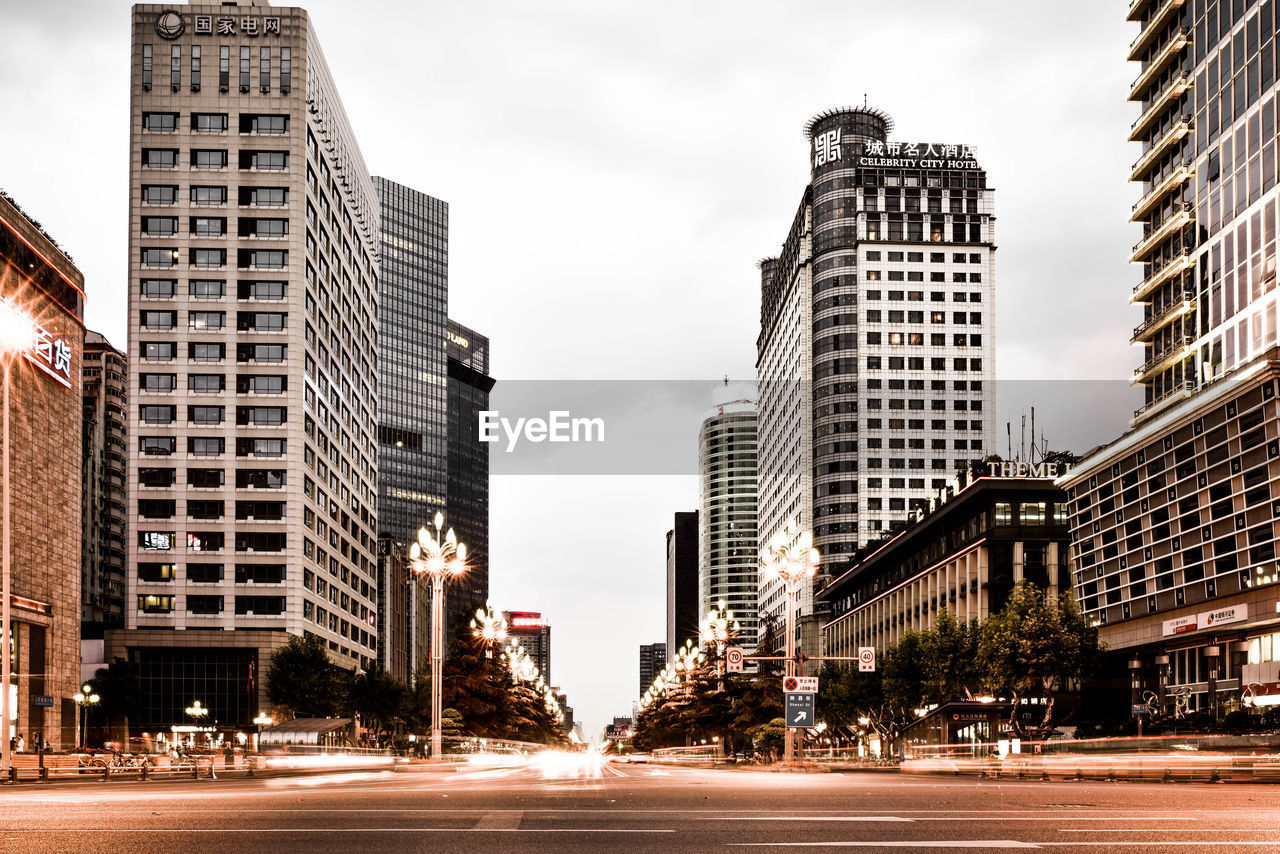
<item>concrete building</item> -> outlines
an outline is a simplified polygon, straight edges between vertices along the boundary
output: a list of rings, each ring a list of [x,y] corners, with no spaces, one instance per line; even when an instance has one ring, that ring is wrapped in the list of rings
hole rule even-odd
[[[127,444],[127,357],[98,332],[87,331],[85,335],[82,375],[83,424],[81,591],[81,634],[84,639],[103,640],[105,630],[124,627],[125,591]]]
[[[698,511],[674,513],[673,528],[666,533],[666,663],[671,663],[676,652],[689,640],[699,643],[699,608]],[[642,689],[648,685],[642,681]]]
[[[640,644],[638,664],[639,686],[638,696],[642,697],[647,689],[651,686],[656,676],[666,666],[669,648],[665,643]]]
[[[503,617],[507,624],[509,641],[517,642],[522,645],[525,651],[537,667],[546,684],[551,684],[551,627],[549,621],[539,612],[513,611],[502,611]]]
[[[249,4],[134,7],[132,15],[129,238],[129,337],[130,451],[127,630],[109,633],[106,658],[126,657],[140,669],[143,702],[137,722],[144,732],[166,737],[171,725],[190,723],[183,709],[199,698],[224,737],[243,730],[268,706],[265,689],[271,654],[292,635],[317,634],[339,667],[368,668],[376,661],[376,518],[379,202],[305,10]]]
[[[1066,496],[1051,477],[970,476],[966,471],[892,538],[859,554],[816,597],[829,608],[830,618],[822,627],[823,649],[830,656],[857,656],[859,647],[870,646],[881,652],[898,641],[906,631],[922,631],[933,626],[939,611],[945,607],[961,622],[984,619],[1002,609],[1014,585],[1025,579],[1034,582],[1052,596],[1070,588]]]
[[[985,455],[994,446],[994,195],[970,145],[890,141],[893,119],[876,109],[833,108],[807,122],[811,175],[778,256],[761,261],[761,326],[757,345],[760,392],[760,544],[768,544],[778,533],[792,540],[811,529],[827,574],[842,566],[859,547],[886,530],[889,521],[924,503],[968,459]],[[812,583],[800,590],[801,650],[817,652]],[[781,624],[786,598],[782,583],[761,584],[759,610]]]
[[[1132,380],[1146,388],[1144,405],[1134,413],[1133,430],[1091,453],[1060,481],[1071,497],[1073,587],[1086,614],[1098,623],[1101,641],[1129,658],[1135,702],[1150,690],[1166,714],[1177,708],[1222,713],[1239,707],[1246,691],[1260,705],[1280,704],[1280,574],[1277,570],[1275,501],[1280,495],[1280,413],[1277,409],[1276,259],[1277,169],[1276,4],[1164,3],[1139,0],[1128,5],[1127,19],[1140,25],[1127,58],[1140,64],[1128,98],[1139,106],[1129,138],[1142,146],[1129,178],[1141,188],[1130,218],[1144,227],[1130,259],[1142,266],[1129,300],[1143,306],[1143,319],[1131,339],[1143,349]]]
[[[727,385],[721,391],[721,401],[704,417],[698,435],[700,484],[698,555],[698,623],[724,602],[742,629],[736,641],[751,649],[756,644],[758,567],[757,530],[757,412],[753,389],[740,385]]]
[[[11,593],[9,604],[13,699],[5,739],[22,732],[31,744],[38,732],[55,749],[71,749],[76,745],[77,709],[72,696],[78,691],[80,650],[82,506],[82,401],[84,278],[67,255],[7,196],[0,193],[0,313],[5,314],[5,330],[21,329],[31,340],[26,347],[2,356],[8,364],[10,525]]]

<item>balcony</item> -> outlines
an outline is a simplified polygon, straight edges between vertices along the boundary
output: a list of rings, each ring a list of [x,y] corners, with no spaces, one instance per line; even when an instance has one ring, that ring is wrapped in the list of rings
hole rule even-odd
[[[1170,347],[1158,354],[1154,355],[1134,371],[1132,383],[1137,384],[1147,381],[1153,375],[1168,366],[1183,360],[1193,353],[1194,336],[1188,335],[1183,335],[1176,338]]]
[[[1180,75],[1170,80],[1159,94],[1143,108],[1139,118],[1131,125],[1131,132],[1128,138],[1131,142],[1141,141],[1148,129],[1160,116],[1165,108],[1179,96],[1191,88],[1194,83],[1194,77],[1190,72],[1184,70]]]
[[[1134,423],[1144,418],[1149,417],[1158,411],[1179,401],[1187,399],[1194,391],[1194,381],[1187,380],[1173,386],[1138,409],[1134,411],[1133,419]]]
[[[1132,22],[1136,22],[1140,20],[1143,13],[1150,4],[1150,0],[1132,0],[1127,13],[1126,20]]]
[[[1133,343],[1145,342],[1149,340],[1155,332],[1177,318],[1183,317],[1194,309],[1196,302],[1194,291],[1189,286],[1184,288],[1180,300],[1172,301],[1135,328],[1131,339]]]
[[[1172,260],[1152,273],[1138,285],[1134,289],[1130,299],[1133,304],[1145,302],[1154,290],[1174,275],[1186,270],[1194,265],[1194,257],[1193,250],[1183,247],[1180,253]]]
[[[1148,254],[1170,236],[1179,232],[1194,220],[1194,209],[1191,203],[1184,202],[1178,209],[1134,246],[1130,262],[1142,262]]]
[[[1159,50],[1132,84],[1128,100],[1133,101],[1141,101],[1149,87],[1156,79],[1182,52],[1185,48],[1191,44],[1191,32],[1189,27],[1182,27],[1174,35],[1172,39]]]
[[[1167,132],[1154,142],[1150,149],[1134,164],[1129,181],[1137,181],[1142,179],[1153,164],[1168,151],[1171,146],[1180,140],[1190,132],[1193,127],[1191,114],[1184,114]]]
[[[1143,25],[1141,31],[1131,44],[1127,59],[1131,61],[1137,61],[1143,51],[1147,49],[1155,38],[1169,22],[1170,16],[1184,5],[1187,0],[1165,0],[1150,19]],[[1132,21],[1137,19],[1135,15],[1135,8],[1139,16],[1146,5],[1139,0],[1130,7],[1127,18]]]
[[[1138,202],[1133,205],[1130,221],[1134,222],[1142,220],[1148,212],[1169,194],[1179,188],[1188,181],[1195,171],[1188,161],[1184,161],[1167,176],[1149,189]]]

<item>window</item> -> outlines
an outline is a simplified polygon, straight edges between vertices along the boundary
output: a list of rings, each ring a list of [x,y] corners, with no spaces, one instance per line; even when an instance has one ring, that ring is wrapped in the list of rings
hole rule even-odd
[[[287,381],[284,376],[276,375],[242,375],[237,378],[237,393],[244,393],[274,395],[282,394],[287,388]]]
[[[176,541],[175,533],[171,531],[144,531],[138,531],[138,546],[145,551],[169,551],[173,549]]]
[[[286,484],[286,470],[270,470],[246,469],[236,471],[236,487],[242,489],[246,488],[263,489],[276,489],[283,488]]]
[[[242,331],[279,332],[287,329],[287,312],[237,312],[237,328]]]
[[[240,249],[238,253],[238,266],[242,269],[284,269],[287,265],[288,254],[286,250],[252,250]]]
[[[239,88],[242,93],[248,93],[250,84],[251,55],[249,46],[241,46],[240,51],[239,76]]]
[[[287,418],[287,408],[270,406],[238,406],[237,411],[237,424],[243,426],[247,425],[268,426],[276,426],[284,423]]]
[[[288,232],[288,220],[281,218],[260,218],[242,217],[239,221],[239,233],[240,237],[278,238],[286,236]]]
[[[201,85],[201,46],[197,45],[192,47],[191,62],[191,91],[196,92],[200,91]]]
[[[173,454],[176,449],[176,439],[172,437],[150,437],[144,436],[139,438],[139,450],[141,454],[149,456],[165,456]]]
[[[209,406],[197,405],[188,407],[188,423],[205,426],[221,424],[224,418],[224,406]]]
[[[225,312],[217,311],[188,311],[189,321],[189,328],[196,331],[216,331],[222,329],[225,324]]]
[[[190,456],[199,457],[213,457],[220,456],[225,450],[225,440],[221,437],[188,437],[187,444],[187,451]],[[221,473],[219,473],[219,486],[221,483]]]
[[[162,583],[171,582],[175,577],[175,564],[169,563],[139,562],[138,567],[138,577],[140,581],[151,583]]]
[[[142,47],[142,62],[141,83],[144,91],[150,91],[153,83],[153,46],[145,43]]]
[[[153,519],[170,519],[174,516],[176,503],[174,499],[141,499],[138,503],[138,510],[140,518]]]
[[[221,374],[188,374],[188,391],[199,394],[211,394],[223,392],[225,386],[225,376]]]
[[[223,518],[225,506],[223,500],[187,500],[187,516],[192,519],[205,520],[217,520]]]
[[[148,613],[170,613],[173,609],[173,595],[166,595],[140,594],[137,596],[138,608],[141,612]]]
[[[164,169],[172,169],[177,167],[178,149],[162,149],[144,148],[142,152],[142,165],[147,168]]]
[[[1005,502],[996,502],[994,506],[995,518],[995,524],[998,526],[1007,526],[1012,525],[1012,504]]]
[[[263,151],[241,150],[239,156],[239,164],[241,169],[249,169],[263,171],[280,171],[288,168],[288,151]]]
[[[147,330],[169,330],[176,327],[177,311],[142,310],[140,316],[141,327]]]
[[[1025,502],[1020,505],[1020,524],[1025,525],[1043,525],[1045,522],[1046,506],[1046,502]]]
[[[187,578],[190,583],[216,583],[223,580],[223,564],[197,563],[188,563],[187,568]]]
[[[226,249],[190,249],[190,263],[192,267],[207,269],[215,269],[225,266],[226,260]]]
[[[143,267],[162,268],[170,268],[176,265],[178,258],[178,250],[174,248],[142,248],[141,253],[141,263]]]
[[[270,134],[284,134],[288,132],[288,123],[289,117],[285,115],[265,115],[244,114],[240,115],[240,133]]]
[[[239,284],[238,295],[240,299],[267,300],[275,301],[284,299],[287,293],[286,283],[282,281],[241,281]]]
[[[221,133],[226,131],[228,127],[228,114],[208,113],[193,113],[191,117],[191,125],[193,132],[202,133]]]
[[[226,167],[228,162],[228,152],[224,149],[192,149],[191,154],[191,166],[196,169],[222,169]]]
[[[216,489],[222,487],[224,483],[224,473],[222,469],[190,468],[187,471],[187,485],[192,488],[209,489]]]
[[[239,191],[239,204],[243,206],[274,207],[284,206],[287,202],[287,188],[277,187],[241,187]]]
[[[229,46],[220,46],[219,53],[219,91],[226,93],[229,89],[229,71],[230,61]]]
[[[278,584],[284,582],[286,575],[286,567],[281,564],[236,564],[236,583],[271,584]],[[251,503],[249,502],[237,502],[241,503]]]
[[[237,438],[236,443],[237,456],[274,457],[283,457],[286,447],[286,440],[273,438]]]
[[[223,186],[192,186],[190,190],[190,200],[193,205],[213,206],[225,204],[227,200],[227,188]]]
[[[182,49],[180,45],[171,45],[171,78],[170,80],[171,90],[176,92],[180,88],[181,82],[181,71]]]
[[[210,300],[222,298],[225,294],[225,281],[218,280],[191,279],[189,283],[189,295],[195,300]]]
[[[219,595],[197,595],[187,594],[186,599],[188,612],[194,614],[209,615],[221,613],[223,609],[223,597]]]
[[[188,343],[188,358],[194,362],[221,362],[225,357],[225,343]]]
[[[176,473],[174,468],[164,468],[147,467],[138,469],[138,478],[140,486],[155,488],[167,488],[173,486],[176,481]]]
[[[221,532],[188,532],[187,537],[187,550],[197,552],[214,552],[223,550],[225,540],[225,534]]]
[[[284,614],[285,606],[285,596],[241,596],[237,595],[235,599],[235,611],[236,615],[276,616]]]
[[[145,235],[151,237],[165,237],[173,235],[177,232],[177,217],[166,217],[144,216],[142,220],[142,230]]]
[[[270,92],[271,74],[271,48],[264,46],[260,48],[260,75],[259,79],[261,92],[266,93]]]
[[[176,280],[168,279],[143,279],[141,282],[141,290],[142,296],[149,298],[162,299],[173,298],[176,285]]]
[[[142,116],[142,126],[145,131],[164,133],[177,132],[178,126],[179,114],[170,112],[144,112]]]
[[[177,185],[143,185],[141,189],[143,203],[149,205],[171,205],[176,203],[178,189]]]
[[[237,552],[280,552],[285,550],[287,546],[286,533],[270,532],[249,532],[237,531],[235,537],[235,548]],[[252,506],[256,504],[263,505],[275,503],[283,504],[283,502],[237,502],[238,508],[241,504]]]
[[[165,362],[174,360],[176,356],[176,342],[142,342],[140,348],[142,358],[146,361]]]
[[[172,392],[176,387],[176,374],[165,374],[143,373],[140,376],[141,390],[147,392],[159,392],[163,393]]]
[[[287,47],[281,47],[281,56],[280,89],[282,94],[288,94],[291,89],[291,48]]]

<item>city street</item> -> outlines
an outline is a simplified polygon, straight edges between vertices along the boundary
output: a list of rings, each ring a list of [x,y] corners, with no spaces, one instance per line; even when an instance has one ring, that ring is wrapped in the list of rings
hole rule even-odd
[[[633,851],[676,852],[744,848],[815,850],[1038,849],[1060,851],[1159,851],[1280,850],[1280,812],[1274,787],[1255,785],[1181,785],[1011,781],[901,776],[889,773],[782,774],[757,771],[687,769],[643,764],[600,764],[577,756],[550,756],[528,765],[469,765],[457,771],[333,773],[312,776],[168,783],[59,784],[5,789],[0,810],[0,835],[6,850],[28,852],[270,851],[276,854],[370,851]]]

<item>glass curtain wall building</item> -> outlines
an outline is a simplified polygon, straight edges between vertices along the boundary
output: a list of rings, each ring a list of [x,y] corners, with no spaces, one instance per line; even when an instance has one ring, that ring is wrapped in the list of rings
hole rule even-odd
[[[449,319],[446,330],[448,434],[446,512],[447,521],[467,548],[468,571],[450,583],[445,602],[448,631],[453,631],[470,620],[476,609],[487,604],[489,592],[489,443],[481,442],[479,436],[479,412],[489,409],[489,395],[495,383],[489,372],[489,338]]]

